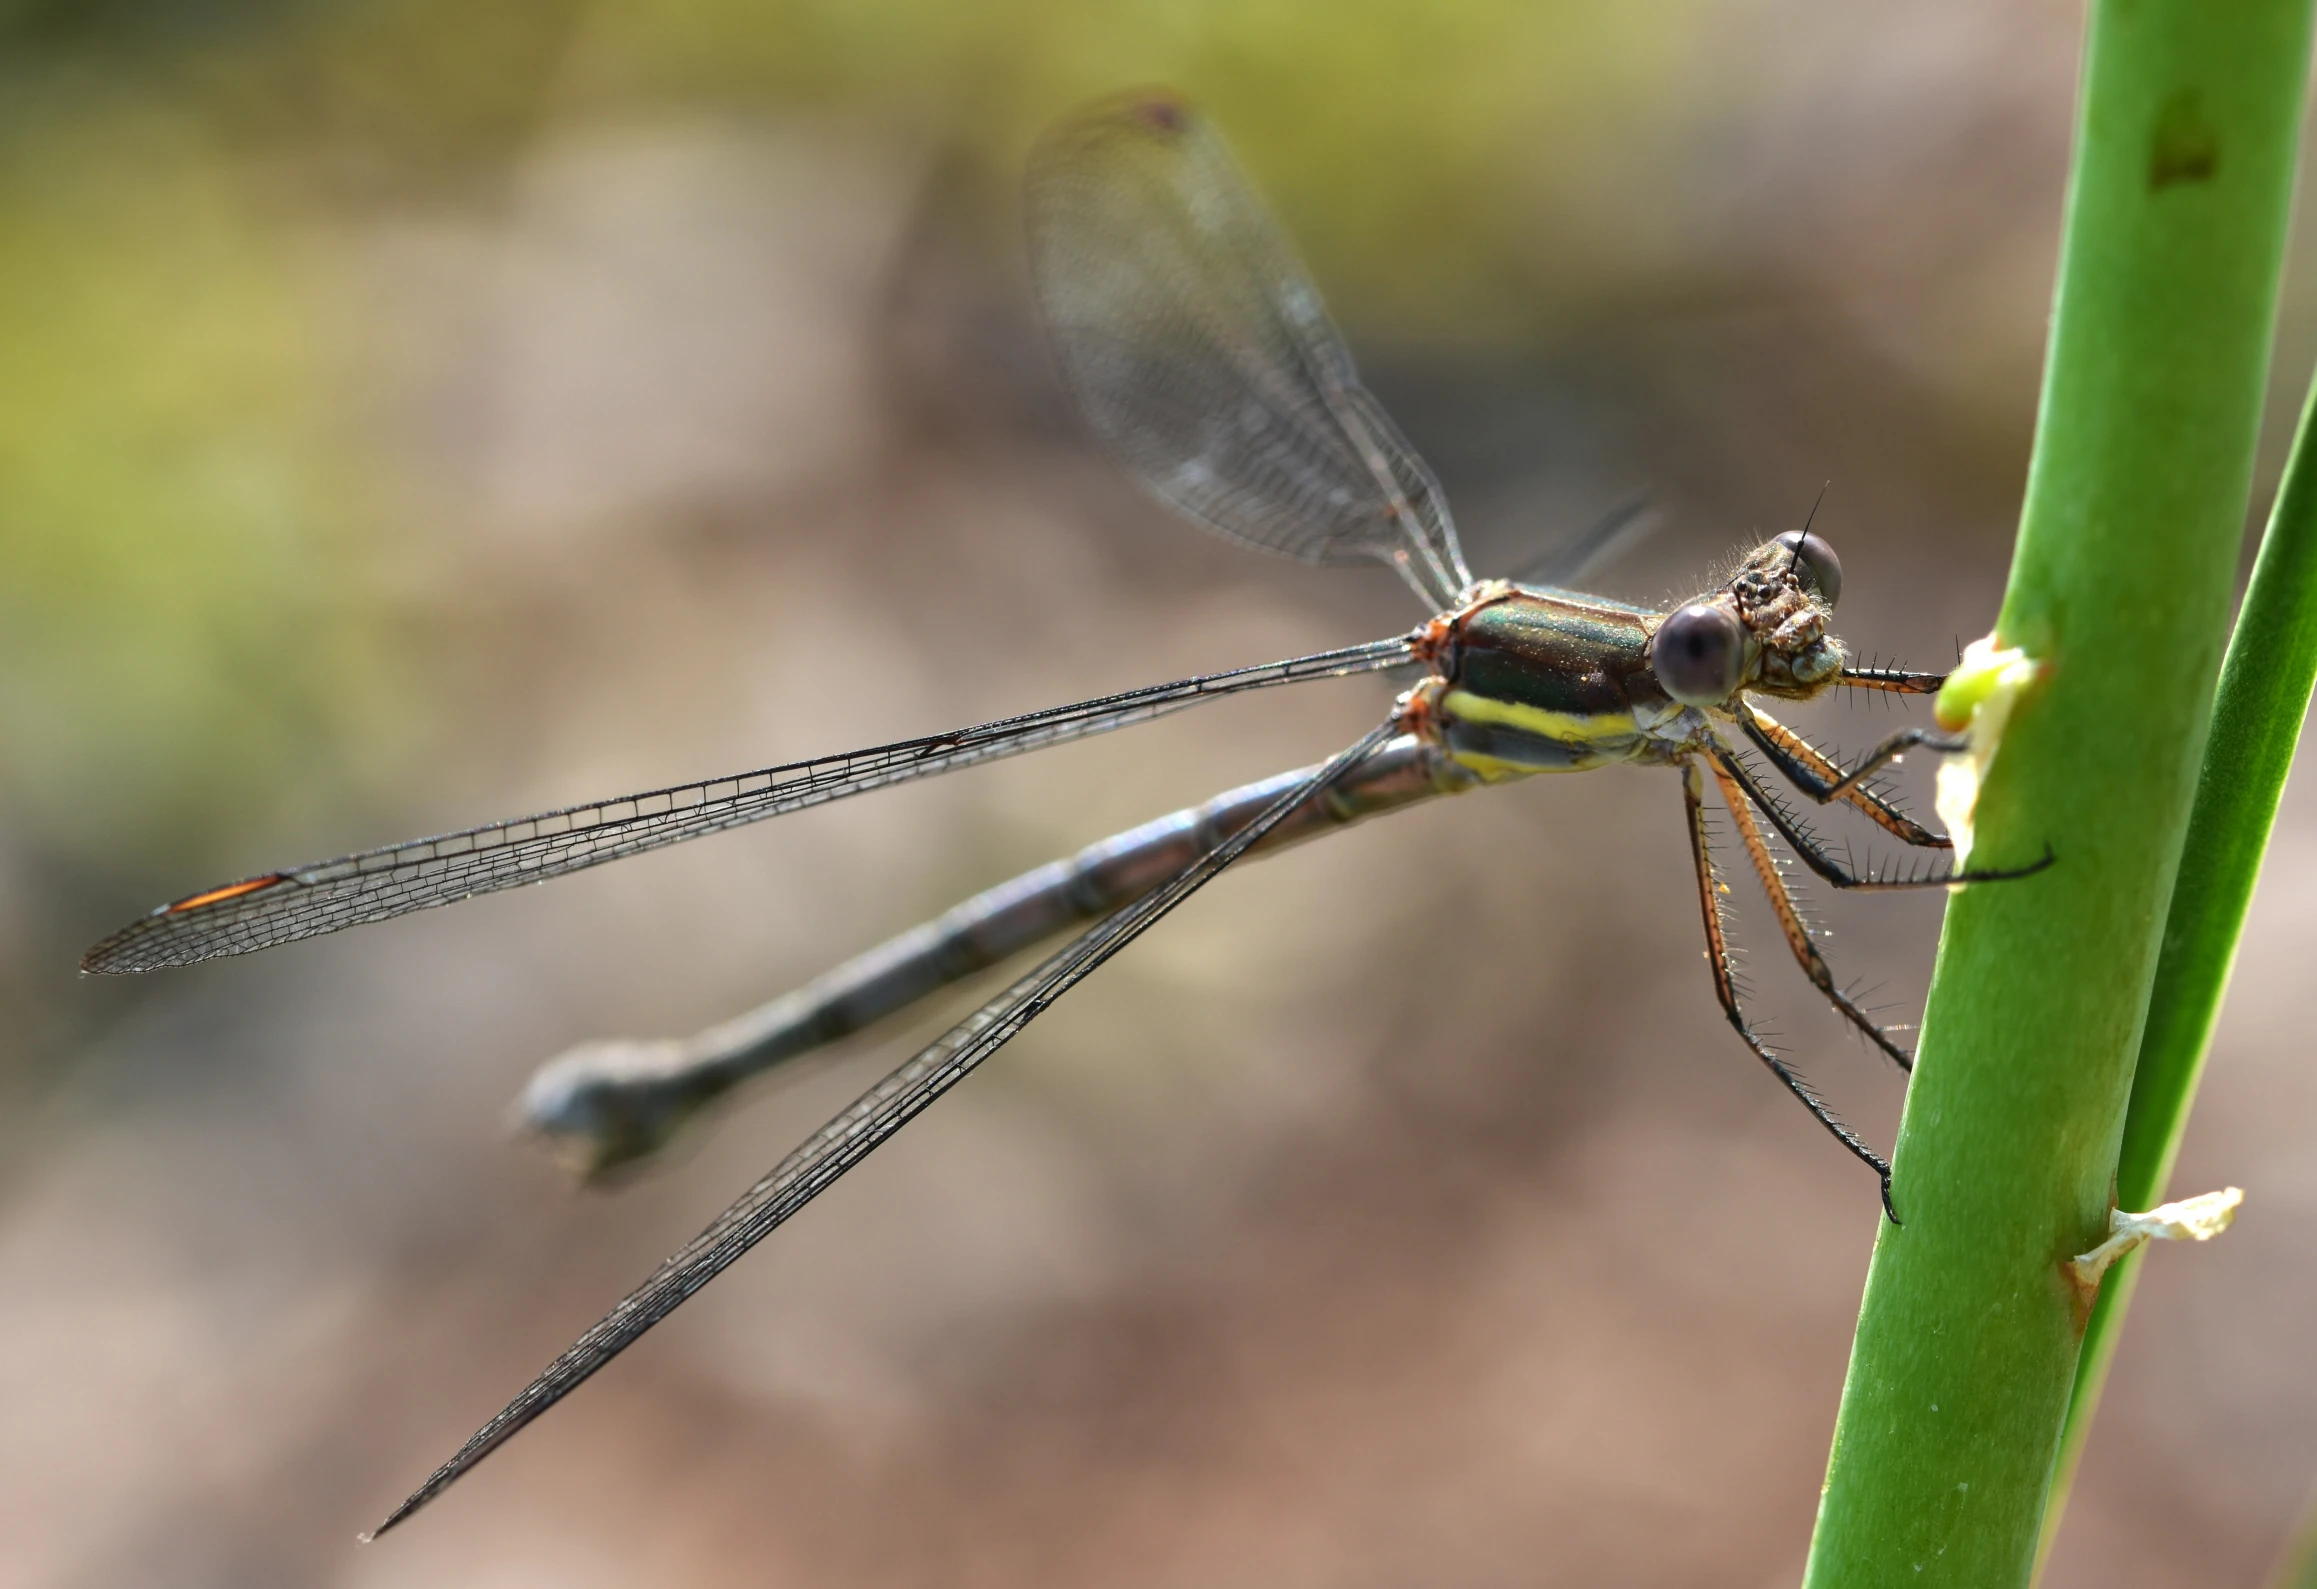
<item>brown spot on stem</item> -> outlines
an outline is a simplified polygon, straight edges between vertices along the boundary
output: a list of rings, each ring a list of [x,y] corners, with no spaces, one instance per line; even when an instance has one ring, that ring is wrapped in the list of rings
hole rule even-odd
[[[2191,89],[2176,92],[2165,101],[2156,118],[2151,145],[2148,185],[2153,192],[2178,183],[2208,183],[2216,174],[2220,157],[2220,135],[2206,115],[2198,92]]]

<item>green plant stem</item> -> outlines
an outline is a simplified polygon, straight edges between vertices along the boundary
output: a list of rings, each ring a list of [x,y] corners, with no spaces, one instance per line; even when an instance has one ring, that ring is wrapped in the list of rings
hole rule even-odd
[[[2317,1490],[2313,1490],[2268,1582],[2268,1589],[2317,1589]]]
[[[2221,672],[2209,736],[2152,992],[2124,1127],[2114,1198],[2121,1208],[2143,1211],[2163,1202],[2183,1130],[2195,1096],[2260,866],[2317,679],[2317,385],[2312,385]],[[2066,1422],[2045,1545],[2049,1543],[2092,1420],[2143,1256],[2136,1252],[2108,1274],[2087,1330]]]
[[[2058,864],[2027,881],[1963,889],[1948,912],[1895,1161],[1901,1227],[1882,1227],[1871,1266],[1806,1580],[1817,1589],[1887,1584],[2000,1587],[2029,1581],[2087,1312],[2063,1265],[2103,1236],[2127,1097],[2206,730],[2260,418],[2308,49],[2311,0],[2094,0],[2090,19],[2051,342],[2020,536],[1996,637],[2042,663],[2043,677],[2019,704],[1978,801],[1975,867],[2020,865],[2053,847]]]

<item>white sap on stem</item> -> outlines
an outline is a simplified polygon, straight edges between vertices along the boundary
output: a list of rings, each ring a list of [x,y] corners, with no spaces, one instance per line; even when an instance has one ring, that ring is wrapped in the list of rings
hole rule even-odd
[[[2040,678],[2044,666],[2017,648],[1999,648],[1992,636],[1973,641],[1939,692],[1934,709],[1940,728],[1966,736],[1966,749],[1943,760],[1938,773],[1934,805],[1953,843],[1956,871],[1966,869],[1974,839],[1976,798],[1997,754],[2010,713],[2020,696]]]

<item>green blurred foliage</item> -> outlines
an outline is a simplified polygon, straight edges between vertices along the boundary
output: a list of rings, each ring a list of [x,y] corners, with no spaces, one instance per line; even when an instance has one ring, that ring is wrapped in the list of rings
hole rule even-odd
[[[1680,91],[1696,36],[1680,6],[1639,10],[1557,0],[1456,0],[1416,7],[1385,0],[1155,0],[1088,6],[1026,0],[958,8],[912,0],[816,0],[768,10],[744,0],[605,5],[576,36],[571,92],[596,105],[658,100],[749,102],[768,95],[876,104],[941,136],[965,141],[997,169],[1012,170],[1033,135],[1068,103],[1139,82],[1165,82],[1199,99],[1240,150],[1345,317],[1403,341],[1476,345],[1528,337],[1596,266],[1580,240],[1589,230],[1559,224],[1575,209],[1633,210],[1629,190],[1655,152],[1633,143]],[[1628,264],[1638,240],[1625,236],[1612,253]],[[1588,151],[1583,161],[1540,154],[1554,149]]]
[[[250,199],[197,120],[105,95],[82,94],[18,121],[0,147],[0,757],[13,814],[71,855],[195,844],[332,742],[332,725],[358,723],[380,680],[378,636],[357,591],[363,494],[346,459],[330,378],[331,314],[317,252]]]
[[[65,858],[198,853],[262,802],[308,801],[393,706],[391,621],[364,570],[367,549],[396,534],[397,469],[347,351],[361,310],[344,274],[365,220],[432,207],[486,207],[547,124],[799,111],[890,129],[1010,171],[1034,131],[1071,100],[1138,81],[1170,81],[1207,102],[1282,210],[1344,315],[1375,340],[1501,348],[1533,336],[1585,280],[1629,268],[1642,239],[1589,259],[1578,240],[1649,213],[1628,195],[1649,155],[1635,143],[1690,78],[1684,16],[1553,0],[1313,5],[1304,0],[1147,0],[1095,7],[1022,0],[967,7],[922,0],[494,0],[223,0],[146,4],[0,0],[0,753],[13,825]]]

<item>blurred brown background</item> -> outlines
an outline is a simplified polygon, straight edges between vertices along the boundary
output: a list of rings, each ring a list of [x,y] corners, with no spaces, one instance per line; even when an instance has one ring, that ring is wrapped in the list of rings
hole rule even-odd
[[[1089,450],[1044,364],[1023,291],[1012,187],[1028,136],[1073,99],[1151,80],[1204,100],[1297,236],[1380,392],[1446,480],[1477,569],[1503,570],[1643,488],[1670,517],[1602,586],[1654,601],[1833,488],[1819,522],[1848,563],[1843,632],[1858,648],[1936,666],[1991,622],[2027,451],[2066,153],[2078,16],[2068,7],[1468,0],[1400,5],[708,0],[6,0],[0,6],[0,1387],[0,1584],[1397,1585],[1792,1583],[1803,1559],[1876,1210],[1872,1188],[1722,1027],[1702,966],[1674,779],[1624,771],[1476,794],[1246,868],[1204,894],[734,1272],[394,1538],[351,1542],[521,1382],[833,1107],[955,1011],[873,1034],[749,1097],[671,1169],[611,1195],[576,1196],[502,1121],[534,1063],[589,1035],[684,1033],[766,998],[1025,865],[1349,741],[1382,704],[1375,679],[1280,692],[386,927],[137,982],[76,982],[77,950],[155,900],[289,861],[557,803],[915,734],[1143,682],[1387,634],[1420,616],[1390,577],[1274,565],[1171,523]],[[2056,1585],[2258,1584],[2317,1470],[2308,948],[2317,913],[2317,795],[2292,790],[2176,1189],[2249,1188],[2235,1232],[2152,1260],[2049,1581]],[[1809,999],[1741,881],[1763,1013],[1869,1135],[1889,1141],[1900,1086]],[[1904,1022],[1920,1008],[1938,899],[1828,904],[1837,967]],[[2272,429],[2282,432],[2317,341],[2317,272],[2292,270]],[[1869,704],[1812,719],[1854,747],[1894,721]]]

